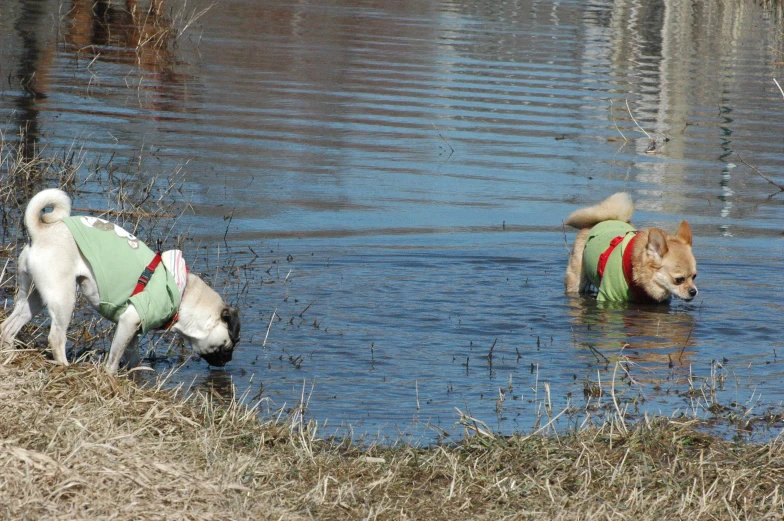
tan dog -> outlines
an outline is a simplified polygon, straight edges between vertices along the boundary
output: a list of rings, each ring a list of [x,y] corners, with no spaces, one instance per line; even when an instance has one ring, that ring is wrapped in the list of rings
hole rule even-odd
[[[653,303],[666,301],[673,296],[689,301],[695,297],[698,291],[694,283],[697,274],[696,261],[692,252],[692,236],[690,227],[686,220],[682,221],[675,235],[669,235],[657,228],[636,231],[629,223],[634,210],[632,198],[625,193],[617,193],[596,205],[575,211],[566,219],[565,224],[579,229],[569,260],[565,278],[566,293],[587,293],[592,286],[598,289],[597,301],[628,301]]]
[[[30,200],[23,219],[31,240],[19,256],[17,274],[18,291],[13,312],[0,327],[0,347],[9,348],[20,329],[46,306],[52,320],[48,341],[56,362],[66,365],[66,333],[75,305],[77,284],[88,302],[103,316],[117,323],[106,364],[107,372],[116,372],[127,347],[131,345],[130,366],[139,363],[138,336],[149,329],[166,327],[184,337],[195,352],[212,365],[222,366],[231,360],[233,350],[239,339],[240,325],[237,311],[225,304],[219,295],[197,276],[187,272],[179,250],[155,254],[133,235],[112,223],[92,217],[70,217],[71,201],[66,193],[56,188],[40,191]],[[40,214],[47,207],[53,207],[50,213]]]

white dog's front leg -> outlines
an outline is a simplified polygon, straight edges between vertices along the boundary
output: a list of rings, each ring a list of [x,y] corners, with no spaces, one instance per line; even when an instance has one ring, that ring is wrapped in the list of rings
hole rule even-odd
[[[138,313],[133,305],[129,305],[125,312],[120,316],[116,329],[115,335],[112,341],[108,358],[105,366],[108,373],[116,373],[126,348],[134,338],[141,324],[141,320]]]

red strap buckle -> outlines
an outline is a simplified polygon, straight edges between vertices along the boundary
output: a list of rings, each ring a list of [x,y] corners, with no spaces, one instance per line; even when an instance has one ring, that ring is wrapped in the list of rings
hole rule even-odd
[[[133,296],[144,290],[151,277],[158,265],[161,261],[161,252],[156,252],[155,256],[149,264],[144,270],[140,276],[134,289],[131,296]]]

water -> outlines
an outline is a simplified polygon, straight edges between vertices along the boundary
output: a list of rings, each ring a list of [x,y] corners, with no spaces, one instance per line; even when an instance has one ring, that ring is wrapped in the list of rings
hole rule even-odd
[[[239,286],[224,290],[242,306],[243,340],[232,363],[222,370],[191,359],[175,374],[177,381],[261,393],[272,407],[294,407],[305,394],[310,417],[353,436],[426,438],[457,431],[458,408],[503,433],[527,430],[552,407],[554,414],[568,405],[583,408],[596,383],[637,402],[630,412],[695,413],[706,416],[709,403],[754,407],[753,414],[782,402],[780,304],[783,211],[780,190],[744,163],[782,184],[784,97],[776,85],[784,50],[779,8],[741,1],[559,2],[279,2],[226,1],[214,6],[168,2],[158,17],[139,4],[135,20],[122,3],[15,0],[0,6],[0,115],[12,130],[25,126],[29,143],[55,150],[78,144],[89,157],[114,157],[124,173],[185,171],[180,199],[194,206],[176,225],[191,238],[193,268],[211,274],[223,263],[234,264]],[[682,218],[692,223],[699,272],[697,300],[667,307],[598,309],[591,300],[563,296],[562,278],[568,252],[561,220],[573,210],[620,190],[631,192],[637,205],[635,224],[675,230]],[[99,202],[103,188],[86,181],[81,207]],[[154,363],[163,371],[177,360]]]

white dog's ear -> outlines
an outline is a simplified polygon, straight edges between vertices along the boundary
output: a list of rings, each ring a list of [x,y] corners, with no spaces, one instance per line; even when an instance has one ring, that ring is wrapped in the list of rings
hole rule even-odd
[[[235,347],[238,344],[240,339],[240,324],[238,311],[236,309],[226,306],[221,313],[221,319],[226,323],[230,338]]]
[[[668,250],[665,232],[657,228],[651,228],[648,232],[648,242],[646,247],[646,251],[649,257],[656,262],[660,262]]]

